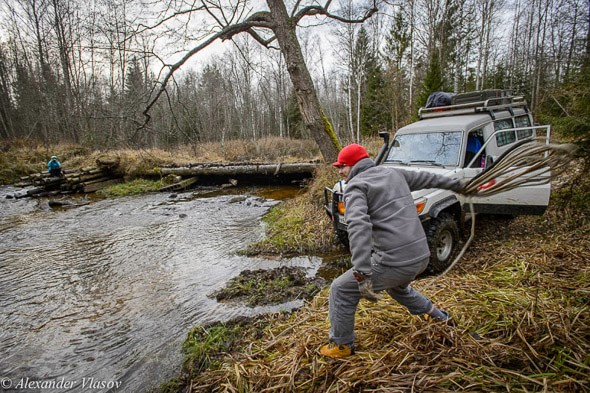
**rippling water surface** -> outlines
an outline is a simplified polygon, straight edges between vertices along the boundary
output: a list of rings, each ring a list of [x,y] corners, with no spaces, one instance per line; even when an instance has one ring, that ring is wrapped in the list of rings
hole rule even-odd
[[[9,378],[13,388],[24,378],[37,381],[70,381],[71,387],[44,391],[88,391],[82,388],[83,378],[121,383],[120,391],[139,392],[163,382],[179,369],[181,360],[180,346],[188,330],[196,324],[294,307],[296,302],[263,309],[251,309],[220,304],[207,296],[245,269],[272,268],[283,265],[294,265],[308,267],[311,275],[316,273],[321,261],[316,258],[298,258],[280,261],[244,258],[234,252],[261,238],[263,231],[260,219],[272,203],[260,197],[243,195],[170,199],[166,194],[97,201],[81,207],[56,211],[49,208],[46,201],[29,199],[11,200],[4,197],[11,190],[4,188],[0,193],[0,378]]]

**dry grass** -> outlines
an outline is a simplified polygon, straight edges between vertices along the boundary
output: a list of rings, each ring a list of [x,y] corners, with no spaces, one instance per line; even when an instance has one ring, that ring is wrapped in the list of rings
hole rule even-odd
[[[453,314],[458,323],[457,327],[425,322],[413,316],[392,301],[383,300],[375,305],[361,301],[356,318],[357,355],[343,360],[324,359],[317,354],[318,347],[326,341],[329,325],[327,319],[327,288],[301,310],[289,316],[281,314],[267,317],[269,322],[260,338],[245,337],[240,350],[225,354],[216,367],[193,377],[188,390],[195,392],[217,391],[232,392],[402,392],[419,391],[528,392],[533,391],[572,392],[589,391],[590,345],[589,294],[590,226],[587,218],[565,219],[567,211],[552,211],[541,217],[524,217],[513,220],[478,220],[477,239],[460,264],[446,276],[418,281],[415,286]]]
[[[336,183],[338,176],[335,170],[327,166],[322,166],[316,170],[313,180],[304,194],[275,206],[263,220],[269,223],[265,238],[259,242],[249,246],[245,254],[249,255],[264,254],[284,255],[299,254],[317,254],[332,250],[337,245],[333,232],[332,223],[325,212],[323,205],[324,197],[323,191],[325,186],[330,186]]]
[[[288,200],[273,208],[264,220],[270,223],[265,238],[261,241],[248,247],[246,254],[250,255],[263,254],[287,255],[296,254],[321,254],[334,249],[338,244],[333,234],[333,225],[326,214],[323,206],[324,198],[324,187],[334,185],[339,179],[339,175],[333,167],[328,165],[318,168],[314,174],[313,179],[305,193],[292,200]],[[383,143],[381,138],[366,140],[365,145],[371,157],[375,157]]]
[[[57,155],[65,169],[94,166],[97,159],[119,159],[122,173],[129,178],[158,175],[158,168],[170,165],[181,165],[198,162],[304,162],[319,159],[320,155],[316,144],[311,140],[300,140],[273,137],[250,141],[231,140],[224,143],[205,143],[192,146],[182,146],[172,150],[154,149],[121,149],[105,151],[88,149],[82,146],[65,144],[53,146],[48,146],[31,141],[3,141],[0,145],[0,184],[16,182],[19,177],[46,170],[47,162],[52,155]]]

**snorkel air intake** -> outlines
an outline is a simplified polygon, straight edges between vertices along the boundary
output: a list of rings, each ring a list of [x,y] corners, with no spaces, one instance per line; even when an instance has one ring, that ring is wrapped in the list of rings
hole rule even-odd
[[[385,156],[386,152],[388,151],[389,145],[390,134],[386,131],[381,131],[383,132],[379,132],[379,136],[383,138],[384,143],[379,152],[375,160],[375,165],[379,165]]]

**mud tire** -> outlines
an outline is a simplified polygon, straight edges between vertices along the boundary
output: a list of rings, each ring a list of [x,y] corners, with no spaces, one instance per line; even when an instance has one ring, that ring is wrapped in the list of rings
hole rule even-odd
[[[431,254],[430,261],[425,273],[430,275],[434,275],[442,273],[449,267],[458,251],[459,247],[459,229],[456,221],[453,216],[447,213],[442,213],[436,218],[431,220],[426,230],[427,239]]]
[[[336,230],[336,235],[339,241],[342,245],[348,249],[350,248],[349,240],[347,231],[341,230]]]

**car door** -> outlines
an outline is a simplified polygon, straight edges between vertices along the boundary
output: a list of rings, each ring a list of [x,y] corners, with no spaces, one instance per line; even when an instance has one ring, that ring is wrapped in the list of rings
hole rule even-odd
[[[512,117],[492,121],[483,128],[483,133],[486,138],[480,150],[470,162],[464,162],[464,175],[466,179],[471,179],[480,173],[502,154],[521,141],[535,136],[535,127],[531,126],[530,115],[517,116],[517,128]],[[523,186],[498,194],[490,196],[473,198],[474,210],[478,213],[506,215],[542,215],[549,204],[550,190],[550,182],[546,184]],[[549,173],[544,175],[549,179]],[[481,165],[476,161],[480,159]]]

